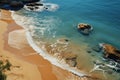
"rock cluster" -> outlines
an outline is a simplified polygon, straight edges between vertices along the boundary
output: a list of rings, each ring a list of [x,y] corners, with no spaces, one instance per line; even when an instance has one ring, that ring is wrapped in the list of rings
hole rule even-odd
[[[14,10],[19,10],[24,7],[25,4],[34,2],[38,2],[40,0],[0,0],[0,7],[1,9]]]
[[[41,3],[35,2],[33,3],[29,3],[24,6],[25,9],[31,11],[43,11],[45,8],[43,4]]]

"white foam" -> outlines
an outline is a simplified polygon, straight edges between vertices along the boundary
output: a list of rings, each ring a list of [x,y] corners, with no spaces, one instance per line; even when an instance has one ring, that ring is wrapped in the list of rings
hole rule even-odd
[[[60,7],[56,4],[50,3],[44,3],[44,6],[49,9],[46,10],[51,11],[55,11]]]
[[[19,15],[13,11],[10,11],[13,13],[11,15],[13,19],[14,19],[17,24],[23,26],[24,29],[27,29],[28,27],[28,23],[31,23],[32,21],[32,19],[28,19],[27,17]]]
[[[25,9],[29,11],[36,11],[41,12],[45,10],[49,11],[53,11],[52,12],[57,10],[59,7],[57,4],[49,3],[43,3],[42,2],[43,6],[36,6],[38,5],[33,6],[29,6],[25,5],[24,8]],[[39,5],[39,2],[38,3]],[[37,8],[36,9],[36,7],[37,7]]]
[[[30,26],[26,24],[28,23],[23,23],[25,18],[26,19],[28,20],[28,18],[21,16],[17,15],[13,12],[12,11],[12,16],[16,23],[20,25],[26,30],[26,34],[27,40],[30,46],[38,53],[45,59],[46,59],[52,63],[53,64],[61,68],[69,71],[79,76],[84,76],[88,75],[83,72],[79,70],[75,67],[71,67],[67,64],[66,64],[64,60],[59,60],[59,59],[54,57],[50,55],[45,51],[44,51],[39,47],[36,45],[32,38],[31,34],[28,29],[30,29],[28,27]],[[32,26],[31,28],[33,28]]]

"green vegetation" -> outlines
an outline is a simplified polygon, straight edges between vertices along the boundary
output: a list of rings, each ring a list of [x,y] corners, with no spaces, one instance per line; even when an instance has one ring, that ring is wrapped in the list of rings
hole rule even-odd
[[[6,80],[7,77],[4,72],[6,70],[10,70],[11,64],[7,59],[5,63],[1,60],[0,61],[0,80]]]

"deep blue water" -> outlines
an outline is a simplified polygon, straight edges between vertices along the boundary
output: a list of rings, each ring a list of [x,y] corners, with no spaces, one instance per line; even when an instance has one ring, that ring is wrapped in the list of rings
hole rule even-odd
[[[52,42],[53,41],[60,38],[64,38],[64,37],[68,39],[74,43],[80,46],[85,44],[89,46],[90,48],[99,43],[108,43],[113,45],[120,49],[120,9],[119,10],[120,4],[120,0],[116,0],[112,1],[108,0],[61,0],[45,0],[44,3],[54,3],[58,5],[59,5],[59,9],[53,12],[48,11],[38,12],[31,12],[23,10],[23,15],[33,18],[32,21],[33,22],[28,24],[33,25],[37,27],[37,29],[35,29],[35,33],[41,40],[46,41]],[[86,36],[77,31],[77,27],[78,23],[87,23],[93,26],[94,30],[92,32],[89,36]],[[97,56],[96,58],[102,57],[101,54],[100,54],[92,53]],[[118,78],[115,78],[119,80],[119,75]]]

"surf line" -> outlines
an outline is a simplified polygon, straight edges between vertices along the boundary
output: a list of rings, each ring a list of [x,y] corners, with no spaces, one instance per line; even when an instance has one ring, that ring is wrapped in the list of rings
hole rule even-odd
[[[37,46],[35,42],[34,42],[29,29],[28,29],[24,27],[25,25],[21,23],[19,22],[21,21],[16,21],[16,17],[14,15],[15,12],[10,12],[12,13],[12,17],[15,21],[17,24],[21,25],[22,28],[26,31],[25,36],[26,34],[26,38],[27,40],[29,45],[38,53],[40,54],[38,55],[40,55],[45,59],[51,62],[51,64],[55,65],[59,67],[72,73],[76,75],[76,76],[83,77],[90,77],[90,75],[86,73],[81,71],[75,67],[71,67],[62,60],[58,60],[58,59],[50,55],[46,52],[41,49],[41,48]]]
[[[81,71],[74,67],[70,67],[68,64],[62,63],[63,62],[54,57],[50,55],[49,54],[38,47],[33,40],[30,32],[28,31],[30,30],[26,30],[26,37],[29,44],[38,54],[39,52],[39,56],[40,55],[45,59],[46,59],[52,63],[52,64],[57,66],[65,70],[69,70],[68,71],[73,73],[74,74],[78,76],[83,77],[87,76],[87,74]]]

